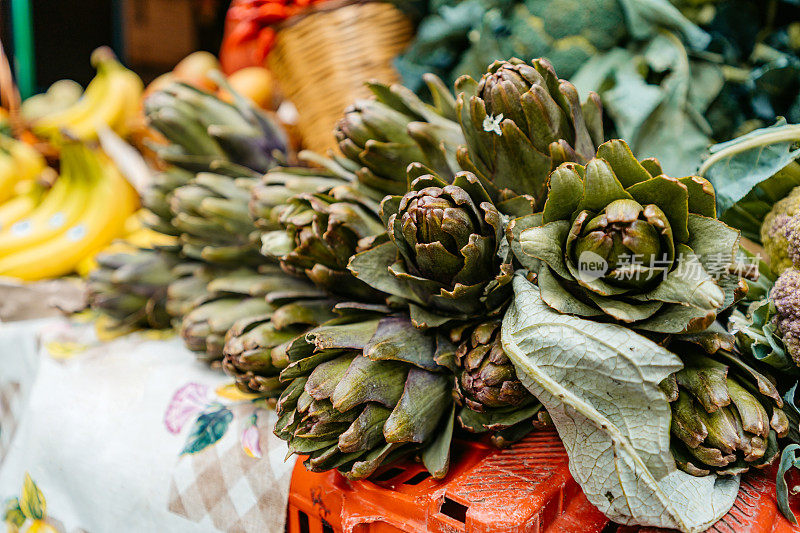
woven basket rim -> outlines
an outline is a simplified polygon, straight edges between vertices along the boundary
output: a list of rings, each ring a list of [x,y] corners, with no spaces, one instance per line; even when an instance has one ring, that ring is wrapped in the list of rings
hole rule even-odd
[[[384,4],[396,9],[398,8],[389,2],[378,0],[329,0],[318,4],[313,5],[304,11],[285,20],[274,26],[276,32],[295,25],[304,19],[314,15],[334,11],[340,8],[352,6],[361,6],[369,4]]]

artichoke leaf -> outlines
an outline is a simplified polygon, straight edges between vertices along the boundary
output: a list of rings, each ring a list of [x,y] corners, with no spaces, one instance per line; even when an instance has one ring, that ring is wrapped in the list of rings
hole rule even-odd
[[[564,250],[570,229],[569,221],[563,220],[548,223],[543,225],[529,228],[521,232],[519,236],[520,250],[526,255],[543,261],[554,270],[556,274],[566,279],[572,279],[567,267],[564,255]]]
[[[541,290],[541,298],[552,308],[562,313],[569,314],[573,314],[586,317],[595,316],[600,316],[604,313],[598,308],[585,303],[570,293],[554,275],[550,268],[546,264],[542,264],[538,271],[538,283]]]
[[[614,522],[676,529],[691,533],[703,531],[730,510],[738,492],[739,478],[710,476],[698,478],[677,470],[670,451],[670,407],[658,383],[682,367],[679,358],[664,348],[622,326],[593,322],[552,311],[541,299],[538,288],[519,274],[514,279],[515,297],[504,319],[501,334],[505,351],[514,364],[520,380],[543,403],[561,436],[570,458],[570,470],[589,500]]]
[[[401,297],[420,304],[424,303],[411,289],[406,282],[390,274],[389,269],[397,260],[397,246],[392,242],[387,242],[363,252],[358,253],[349,260],[348,268],[355,277],[376,289],[392,295]]]

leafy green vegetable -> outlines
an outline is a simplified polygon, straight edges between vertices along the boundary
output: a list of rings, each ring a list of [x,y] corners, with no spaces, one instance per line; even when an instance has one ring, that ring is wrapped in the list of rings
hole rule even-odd
[[[730,141],[712,146],[709,150],[710,155],[697,172],[713,184],[716,192],[717,208],[723,221],[741,230],[746,237],[760,243],[760,228],[764,218],[775,203],[787,195],[792,189],[800,184],[800,165],[794,162],[800,155],[800,147],[795,146],[800,140],[800,125],[788,124],[781,118],[776,124],[767,128],[761,128]]]
[[[545,406],[557,428],[570,457],[570,470],[591,503],[615,522],[673,528],[688,532],[703,531],[730,510],[738,491],[739,477],[695,477],[677,470],[669,448],[670,407],[658,383],[682,367],[679,358],[668,350],[624,327],[585,320],[552,311],[541,299],[538,288],[519,273],[514,280],[515,298],[504,319],[501,333],[504,349],[515,366],[520,380]]]

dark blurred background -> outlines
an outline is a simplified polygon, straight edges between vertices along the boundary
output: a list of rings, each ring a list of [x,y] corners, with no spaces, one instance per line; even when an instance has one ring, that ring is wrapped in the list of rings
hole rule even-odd
[[[141,75],[146,82],[171,69],[179,60],[195,50],[207,50],[217,54],[221,42],[225,15],[230,0],[0,0],[0,38],[9,56],[14,52],[11,15],[13,2],[27,1],[32,14],[35,84],[40,91],[56,81],[65,78],[73,79],[85,86],[94,74],[88,58],[97,46],[110,45],[125,64]]]

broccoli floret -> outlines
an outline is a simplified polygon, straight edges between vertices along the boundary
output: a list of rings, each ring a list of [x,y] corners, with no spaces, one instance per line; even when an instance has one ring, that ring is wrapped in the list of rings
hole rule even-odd
[[[786,270],[780,275],[772,289],[770,297],[774,303],[777,313],[774,318],[778,333],[782,339],[787,351],[796,363],[800,366],[800,269],[792,267]]]
[[[761,228],[761,239],[769,259],[771,269],[779,274],[793,265],[789,253],[789,242],[787,238],[787,230],[792,233],[790,225],[793,217],[800,213],[800,187],[795,187],[787,197],[777,202],[765,218]],[[800,238],[795,231],[795,243]]]

